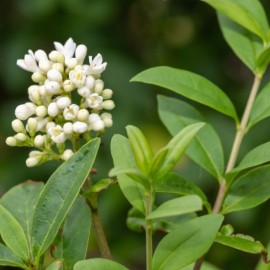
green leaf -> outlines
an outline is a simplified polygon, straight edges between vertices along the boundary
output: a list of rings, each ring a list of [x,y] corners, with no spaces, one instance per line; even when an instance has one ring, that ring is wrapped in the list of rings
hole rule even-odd
[[[178,228],[166,235],[160,242],[157,247],[153,257],[153,270],[163,270],[168,269],[173,270],[177,270],[181,269],[195,261],[207,252],[213,243],[223,219],[223,216],[219,215],[215,215],[207,215],[193,219],[192,220],[178,226]]]
[[[209,212],[211,211],[211,207],[207,200],[207,198],[201,189],[197,186],[190,182],[189,182],[181,177],[181,176],[174,173],[169,173],[166,177],[161,180],[156,184],[155,189],[156,192],[173,194],[182,195],[198,195],[201,199],[204,205],[205,205]]]
[[[270,142],[268,142],[261,145],[260,145],[253,149],[249,152],[247,154],[242,160],[237,167],[234,168],[228,175],[228,179],[230,180],[234,178],[240,172],[246,169],[247,169],[261,165],[270,161]]]
[[[126,175],[132,179],[145,187],[147,187],[149,186],[149,182],[147,177],[141,173],[138,169],[134,168],[126,168],[114,167],[114,168],[110,170],[109,175],[110,177],[117,176],[125,174]]]
[[[98,258],[94,258],[96,259],[92,259],[81,261],[76,263],[74,267],[74,270],[106,270],[104,269],[111,270],[129,270],[126,267],[116,262],[110,260]]]
[[[262,49],[263,46],[259,39],[254,34],[232,21],[228,18],[222,14],[218,12],[218,19],[221,30],[224,37],[226,41],[229,45],[233,51],[250,70],[255,74],[257,69],[256,59],[258,54]]]
[[[270,165],[266,165],[255,169],[250,171],[243,175],[239,178],[235,180],[230,189],[229,192],[225,198],[223,205],[222,213],[227,213],[251,208],[256,206],[264,202],[270,198]]]
[[[134,126],[130,125],[126,127],[127,132],[130,142],[132,150],[137,166],[141,171],[143,173],[147,175],[149,171],[151,163],[152,163],[153,155],[152,151],[148,142],[144,135],[140,129]]]
[[[192,141],[186,151],[186,154],[193,160],[217,179],[221,179],[223,175],[224,171],[224,158],[222,146],[219,137],[210,124],[206,124],[200,131]],[[202,115],[193,107],[189,104],[180,100],[174,98],[170,98],[163,96],[158,96],[158,109],[160,118],[163,123],[172,135],[176,135],[180,130],[189,125],[196,122],[203,121]]]
[[[227,246],[249,253],[255,254],[259,254],[263,252],[265,252],[265,248],[259,241],[255,241],[252,237],[245,235],[240,234],[237,234],[233,235],[218,235],[216,238],[215,242],[219,243],[223,245]]]
[[[204,262],[202,265],[201,270],[220,270],[220,269],[213,265],[207,262]],[[194,268],[194,264],[192,264],[186,267],[182,268],[182,270],[193,270]]]
[[[18,267],[22,269],[29,269],[20,258],[9,249],[7,247],[0,243],[0,264],[1,266],[5,266]]]
[[[182,197],[178,198],[175,198],[165,202],[147,216],[147,219],[155,219],[165,217],[180,215],[202,210],[202,201],[199,196],[195,195],[191,195]]]
[[[63,260],[64,270],[72,270],[75,263],[78,261],[85,260],[88,246],[88,242],[90,234],[91,224],[91,212],[89,208],[84,200],[81,196],[78,196],[67,216],[63,228],[62,236]]]
[[[19,223],[10,212],[1,205],[0,206],[0,217],[1,215],[0,224],[0,233],[3,240],[8,247],[19,257],[26,261],[31,258],[30,257],[30,252],[26,237],[22,228]]]
[[[54,239],[64,219],[75,200],[83,184],[89,173],[94,162],[99,147],[100,139],[96,138],[86,144],[69,159],[65,162],[52,174],[42,191],[37,202],[33,217],[32,230],[32,235],[33,253],[38,258],[46,251]]]
[[[270,83],[267,83],[258,95],[254,103],[251,113],[250,117],[249,128],[250,128],[262,120],[270,116],[270,107],[269,103],[270,97]]]
[[[166,146],[165,149],[169,149],[163,163],[161,164],[160,168],[156,168],[154,165],[155,171],[151,168],[151,175],[153,178],[155,182],[157,182],[168,174],[175,166],[183,155],[186,149],[194,137],[197,133],[205,124],[200,122],[198,123],[192,124],[186,127],[175,135],[169,142]]]
[[[188,98],[210,107],[220,112],[233,118],[238,122],[238,118],[234,107],[232,103],[226,94],[219,88],[214,84],[205,78],[199,75],[186,71],[164,66],[147,69],[134,77],[130,80],[140,82],[151,84],[165,88],[175,92]]]
[[[262,72],[263,74],[265,70],[269,64],[270,60],[270,47],[269,45],[267,46],[261,50],[262,51],[258,54],[257,58],[256,63],[258,67]]]
[[[29,247],[31,246],[31,232],[30,234],[32,223],[32,219],[34,211],[34,207],[37,201],[39,195],[45,184],[41,182],[27,181],[23,183],[18,185],[17,185],[12,188],[6,193],[3,196],[0,201],[0,203],[5,209],[9,211],[21,226],[27,239]]]
[[[260,37],[263,41],[268,42],[268,33],[269,27],[266,15],[263,8],[258,0],[225,0],[227,1],[221,0],[201,0],[207,3],[220,12],[232,20],[253,33]]]
[[[63,268],[63,262],[60,260],[56,260],[58,261],[55,261],[46,268],[45,270],[62,270]]]
[[[115,167],[126,168],[136,168],[136,164],[134,158],[129,140],[121,135],[114,135],[111,141],[111,151],[113,159],[114,165]],[[139,210],[143,213],[145,213],[145,200],[144,189],[142,185],[136,182],[125,174],[121,174],[117,177],[120,188],[125,196],[132,206]]]

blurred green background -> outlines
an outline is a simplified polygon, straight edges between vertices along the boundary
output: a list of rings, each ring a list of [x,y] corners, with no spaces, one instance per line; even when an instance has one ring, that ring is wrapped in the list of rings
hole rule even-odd
[[[110,139],[114,133],[125,134],[125,125],[130,124],[139,126],[149,138],[154,149],[158,149],[169,139],[169,135],[158,119],[156,105],[156,94],[174,95],[170,92],[154,87],[128,82],[134,75],[147,68],[160,65],[166,65],[192,71],[207,77],[221,87],[230,97],[236,105],[238,112],[242,113],[252,80],[252,75],[237,59],[224,41],[218,26],[215,13],[210,7],[199,0],[3,0],[0,3],[0,31],[1,35],[0,52],[0,82],[1,89],[0,110],[1,124],[0,141],[1,150],[0,161],[0,193],[2,194],[14,185],[28,179],[46,181],[59,164],[49,163],[36,168],[27,168],[24,163],[30,149],[12,148],[5,145],[5,138],[13,133],[11,128],[15,107],[27,101],[27,89],[31,82],[30,75],[16,66],[16,60],[22,58],[28,49],[43,49],[48,52],[53,49],[53,41],[65,42],[71,36],[77,44],[85,44],[88,48],[88,54],[93,56],[100,52],[108,65],[103,77],[106,87],[113,89],[116,107],[113,113],[114,125],[103,137],[103,145],[96,165],[98,172],[96,179],[105,176],[112,165],[109,149]],[[125,219],[129,205],[115,185],[101,195],[100,204],[102,217],[114,258],[133,269],[144,269],[144,236],[127,230]],[[227,221],[233,224],[238,232],[254,235],[256,239],[261,240],[266,245],[270,238],[269,202],[261,207],[228,216]],[[222,269],[252,270],[258,259],[257,256],[249,255],[215,244],[207,258]],[[215,199],[217,184],[212,178],[185,158],[177,169],[187,178],[201,186],[210,197],[210,202]],[[227,159],[235,129],[231,120],[211,110],[196,104],[197,108],[205,113],[206,117],[216,128],[222,139]],[[240,156],[256,145],[269,140],[269,119],[255,127],[247,137],[240,152]],[[90,256],[99,256],[95,246],[95,242],[91,241]],[[263,3],[267,13],[270,13],[270,2],[266,0]]]

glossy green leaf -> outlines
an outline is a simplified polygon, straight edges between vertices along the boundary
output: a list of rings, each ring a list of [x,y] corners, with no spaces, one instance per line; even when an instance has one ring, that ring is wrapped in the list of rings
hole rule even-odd
[[[0,233],[3,240],[8,247],[19,257],[26,261],[31,258],[30,257],[30,252],[26,237],[22,228],[20,224],[19,223],[9,211],[1,205],[0,206],[0,217],[1,215],[0,224]]]
[[[39,195],[41,191],[45,184],[41,182],[28,181],[21,184],[17,185],[12,188],[6,193],[3,196],[0,201],[0,203],[4,208],[8,210],[21,226],[27,239],[29,247],[31,246],[31,234],[30,234],[32,223],[32,219],[35,205],[37,201]]]
[[[252,33],[231,20],[222,14],[218,12],[218,19],[221,30],[224,37],[226,41],[229,45],[233,51],[250,70],[255,74],[257,69],[256,59],[258,54],[261,50],[263,46],[259,39]]]
[[[180,215],[194,212],[202,210],[202,201],[199,196],[195,195],[190,195],[188,196],[184,196],[179,198],[175,198],[165,202],[162,204],[149,215],[148,214],[147,219],[154,219],[172,216]]]
[[[263,41],[267,42],[268,38],[268,32],[269,28],[267,18],[263,8],[258,0],[225,0],[227,1],[221,0],[201,0],[207,3],[220,12],[228,17],[232,20],[253,33],[260,37]]]
[[[157,247],[153,257],[153,270],[163,270],[167,269],[174,270],[179,270],[185,267],[194,262],[203,255],[207,252],[213,243],[223,220],[223,216],[217,215],[211,214],[213,215],[207,215],[193,219],[192,220],[178,226],[178,228],[166,235],[160,242]]]
[[[228,175],[228,179],[233,178],[240,172],[246,169],[247,169],[261,165],[270,161],[270,142],[268,142],[263,144],[256,147],[249,152],[247,154],[241,161],[238,166],[233,169]]]
[[[72,270],[75,263],[78,261],[84,260],[86,257],[91,226],[91,212],[88,206],[82,197],[78,196],[67,216],[63,227],[62,236],[63,260],[64,270]]]
[[[69,159],[60,166],[52,175],[46,184],[41,193],[37,202],[33,217],[32,230],[32,235],[33,253],[39,258],[48,248],[54,239],[64,219],[75,200],[83,184],[89,173],[94,162],[99,147],[100,139],[98,138],[92,140],[86,144]]]
[[[173,169],[185,152],[186,149],[200,129],[205,125],[205,123],[197,122],[199,123],[192,124],[186,127],[175,135],[169,142],[165,147],[165,149],[169,149],[163,163],[161,164],[160,168],[156,168],[157,170],[155,171],[151,170],[151,174],[153,178],[156,182],[163,178],[164,177]]]
[[[270,98],[270,83],[269,83],[267,84],[266,84],[258,95],[254,103],[251,113],[250,117],[249,128],[253,126],[257,123],[266,118],[270,116],[270,106],[269,102]]]
[[[264,72],[268,65],[269,65],[270,59],[270,47],[269,45],[266,47],[258,54],[256,64],[257,62],[257,65],[262,72]]]
[[[223,175],[224,169],[224,156],[222,146],[219,137],[210,124],[206,124],[200,131],[192,141],[186,151],[186,154],[193,160],[217,179],[221,179]],[[172,135],[176,135],[180,130],[189,125],[196,122],[203,121],[202,115],[193,107],[189,104],[180,100],[163,96],[158,96],[158,109],[160,118],[163,123]]]
[[[233,118],[238,122],[238,118],[234,107],[232,103],[228,97],[221,89],[211,82],[205,78],[201,76],[188,71],[176,69],[170,67],[162,66],[148,69],[144,71],[133,77],[131,81],[135,81],[140,82],[151,84],[165,88],[175,92],[188,98],[210,107],[220,112]]]
[[[126,267],[116,262],[110,260],[98,258],[94,258],[96,259],[92,259],[81,261],[76,263],[74,267],[74,270],[106,270],[129,270]]]
[[[219,243],[223,245],[227,246],[249,253],[255,254],[259,254],[263,252],[265,252],[265,248],[259,241],[255,241],[252,237],[245,235],[240,234],[237,234],[233,235],[218,235],[216,238],[215,242]]]
[[[201,189],[197,186],[190,182],[189,182],[180,176],[175,173],[169,173],[168,175],[157,183],[155,187],[155,191],[161,193],[166,193],[180,195],[198,195],[201,199],[203,203],[210,213],[211,207],[207,200],[207,198]]]
[[[153,154],[149,144],[147,140],[144,135],[140,129],[134,126],[130,125],[126,127],[127,132],[130,142],[132,150],[137,166],[141,171],[143,173],[147,175],[150,168],[150,166],[152,162]]]
[[[136,168],[136,164],[134,158],[129,140],[121,135],[114,135],[111,141],[111,151],[114,164],[115,167],[126,168]],[[142,185],[136,182],[125,174],[121,174],[117,177],[120,188],[125,196],[132,206],[139,210],[143,213],[145,213],[145,200],[144,189]]]
[[[252,170],[243,175],[239,178],[235,180],[230,189],[229,192],[225,198],[222,211],[223,213],[227,213],[251,208],[256,206],[264,202],[270,198],[270,165],[266,165]]]
[[[2,244],[0,242],[0,266],[5,266],[18,267],[22,269],[29,269],[20,258],[15,255],[12,251]]]

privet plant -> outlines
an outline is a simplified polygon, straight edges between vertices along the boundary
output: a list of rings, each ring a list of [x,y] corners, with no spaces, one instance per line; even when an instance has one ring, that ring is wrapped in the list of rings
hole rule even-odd
[[[112,90],[105,88],[100,76],[106,66],[99,53],[95,58],[89,57],[89,64],[83,64],[88,50],[85,45],[76,46],[71,38],[63,45],[55,41],[55,49],[47,55],[43,50],[30,51],[23,60],[18,60],[17,65],[32,73],[33,84],[28,89],[29,101],[17,107],[15,111],[16,119],[11,123],[16,135],[7,138],[6,143],[11,146],[25,146],[33,148],[25,164],[30,167],[52,160],[63,160],[62,165],[54,172],[45,185],[39,182],[25,182],[14,187],[0,198],[0,231],[3,242],[0,246],[0,265],[36,270],[43,269],[51,270],[62,269],[86,270],[105,269],[121,270],[129,269],[113,260],[98,214],[98,194],[112,184],[118,183],[122,192],[132,207],[128,214],[127,223],[131,229],[145,231],[146,247],[146,270],[218,269],[205,260],[208,252],[215,242],[248,253],[257,254],[259,261],[256,270],[269,270],[267,252],[264,245],[250,236],[234,233],[233,225],[226,223],[226,214],[251,208],[260,205],[270,197],[270,142],[255,147],[239,161],[238,153],[245,135],[260,121],[270,116],[270,83],[261,83],[270,60],[270,38],[269,25],[263,8],[258,0],[203,0],[217,10],[219,24],[226,41],[238,57],[253,73],[254,79],[243,115],[239,118],[232,102],[220,88],[205,78],[191,72],[167,67],[157,67],[146,70],[135,76],[132,80],[162,87],[209,107],[229,117],[235,124],[236,130],[228,161],[224,160],[221,141],[213,126],[205,121],[197,109],[185,101],[164,96],[158,96],[158,110],[160,118],[173,137],[164,147],[154,154],[147,139],[139,128],[131,125],[126,127],[127,136],[114,135],[111,142],[111,151],[114,164],[108,178],[92,183],[91,174],[100,143],[100,135],[113,124],[109,110],[113,109]],[[184,154],[215,178],[219,185],[215,202],[211,205],[206,194],[197,186],[172,170]],[[92,222],[102,258],[86,258]],[[153,249],[153,235],[156,230],[163,231],[163,237]],[[157,199],[160,193],[172,194],[171,198],[160,203]],[[46,265],[45,254],[50,254],[54,261],[50,266]]]

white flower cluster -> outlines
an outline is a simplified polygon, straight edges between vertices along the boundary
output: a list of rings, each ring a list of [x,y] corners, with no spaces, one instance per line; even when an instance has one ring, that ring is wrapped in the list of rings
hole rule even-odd
[[[98,54],[95,58],[89,57],[89,64],[83,64],[87,53],[87,49],[85,45],[76,45],[70,37],[64,45],[54,42],[55,50],[51,51],[48,55],[42,50],[32,51],[30,49],[23,59],[17,60],[17,65],[23,69],[32,73],[32,79],[35,84],[31,85],[28,89],[29,102],[18,106],[15,110],[16,119],[12,121],[12,128],[17,134],[6,139],[6,143],[11,146],[25,146],[34,147],[38,149],[30,152],[29,157],[26,161],[26,165],[30,167],[38,165],[48,160],[57,159],[67,160],[74,152],[70,149],[73,143],[81,139],[89,140],[93,134],[97,135],[113,125],[111,114],[102,110],[110,110],[114,108],[114,103],[111,99],[113,93],[111,89],[104,88],[104,82],[100,79],[101,73],[105,70],[107,63],[103,63],[102,55]]]

